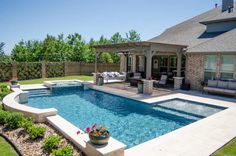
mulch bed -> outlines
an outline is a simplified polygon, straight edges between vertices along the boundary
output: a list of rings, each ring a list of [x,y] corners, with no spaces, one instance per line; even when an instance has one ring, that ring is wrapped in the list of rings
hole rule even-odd
[[[7,130],[2,126],[0,126],[0,133],[1,133],[6,137],[7,137],[10,142],[16,147],[23,156],[51,156],[51,154],[46,152],[43,147],[43,140],[48,137],[52,134],[56,134],[60,135],[60,133],[56,131],[53,127],[48,124],[39,123],[41,124],[37,124],[46,128],[46,132],[45,133],[44,138],[34,140],[30,139],[28,134],[27,134],[23,128],[19,128],[15,130]],[[74,146],[70,141],[66,139],[61,135],[62,137],[62,139],[59,146],[61,147],[65,145],[72,145],[73,147],[73,156],[86,156],[77,148],[79,147]]]

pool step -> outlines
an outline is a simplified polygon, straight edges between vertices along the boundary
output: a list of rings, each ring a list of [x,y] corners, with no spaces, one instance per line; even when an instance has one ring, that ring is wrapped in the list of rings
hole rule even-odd
[[[42,89],[38,90],[29,90],[29,97],[34,97],[47,96],[51,95],[51,91],[48,89]]]
[[[158,105],[155,105],[153,108],[156,110],[162,111],[167,113],[170,114],[186,118],[195,120],[199,120],[203,118],[204,118],[204,116],[196,114],[190,113],[183,111],[178,110],[166,107]]]

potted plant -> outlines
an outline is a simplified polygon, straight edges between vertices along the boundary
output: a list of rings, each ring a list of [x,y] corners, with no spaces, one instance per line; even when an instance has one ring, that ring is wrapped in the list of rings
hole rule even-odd
[[[10,81],[11,85],[17,85],[18,83],[18,82],[17,78],[15,78]]]
[[[106,127],[102,126],[98,126],[95,124],[90,128],[91,127],[86,128],[86,133],[88,133],[89,137],[91,143],[95,145],[103,145],[108,144],[109,138],[110,138],[110,134]],[[79,132],[78,130],[77,135],[80,134],[80,130]]]
[[[208,84],[204,81],[200,81],[201,86],[204,87]]]

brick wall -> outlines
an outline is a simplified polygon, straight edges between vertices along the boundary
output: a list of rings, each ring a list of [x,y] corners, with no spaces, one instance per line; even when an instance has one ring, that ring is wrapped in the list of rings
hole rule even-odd
[[[202,88],[200,82],[203,80],[204,76],[204,55],[202,54],[188,54],[186,58],[186,80],[190,83],[191,87],[191,89],[197,90],[201,90]]]

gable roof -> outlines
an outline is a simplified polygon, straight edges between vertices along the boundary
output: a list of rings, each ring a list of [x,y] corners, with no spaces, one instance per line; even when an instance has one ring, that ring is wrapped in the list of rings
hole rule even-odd
[[[172,44],[188,45],[189,50],[198,45],[208,41],[216,38],[226,33],[225,32],[209,33],[206,32],[206,25],[201,24],[201,22],[206,21],[217,20],[222,19],[233,18],[228,16],[231,16],[236,17],[236,9],[235,10],[234,8],[234,13],[227,13],[226,15],[226,12],[222,13],[221,8],[222,7],[218,7],[197,16],[172,27],[166,30],[160,35],[149,40],[147,41],[152,42],[154,42]],[[236,45],[234,48],[236,52]],[[201,48],[204,52],[205,50]],[[235,3],[235,8],[236,8],[236,4]],[[231,31],[228,32],[231,33]]]
[[[229,31],[221,35],[208,41],[207,41],[188,49],[187,52],[212,52],[210,53],[219,52],[236,52],[236,28],[234,29]]]

